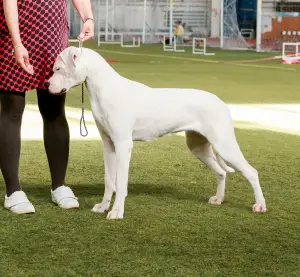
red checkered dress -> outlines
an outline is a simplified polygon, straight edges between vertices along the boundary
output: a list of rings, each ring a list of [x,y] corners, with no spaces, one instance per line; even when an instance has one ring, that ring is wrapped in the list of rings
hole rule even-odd
[[[60,52],[68,46],[68,31],[67,8],[66,0],[18,0],[19,22],[21,38],[22,42],[28,51],[30,60],[35,72],[34,77],[27,73],[18,66],[14,60],[12,43],[4,17],[3,0],[0,0],[0,90],[23,92],[27,90],[38,88],[41,89],[46,89],[44,84],[50,77],[52,73],[52,67]]]

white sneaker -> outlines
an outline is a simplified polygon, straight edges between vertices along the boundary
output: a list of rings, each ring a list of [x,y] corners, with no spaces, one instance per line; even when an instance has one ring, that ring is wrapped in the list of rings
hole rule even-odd
[[[16,214],[22,214],[33,213],[35,212],[35,208],[34,207],[28,199],[26,195],[23,191],[15,191],[11,196],[7,197],[7,195],[5,195],[5,199],[4,206],[5,208]]]
[[[75,197],[75,196],[72,190],[68,187],[63,185],[59,187],[53,191],[51,190],[52,201],[58,205],[60,207],[65,209],[78,208],[79,206],[79,202],[76,200],[79,198]]]

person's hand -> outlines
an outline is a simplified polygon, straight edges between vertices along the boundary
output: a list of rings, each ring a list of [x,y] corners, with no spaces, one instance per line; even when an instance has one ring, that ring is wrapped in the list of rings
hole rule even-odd
[[[23,45],[24,44],[21,44],[14,46],[14,53],[17,64],[21,66],[23,70],[25,70],[28,74],[33,75],[34,73],[33,67],[30,63],[28,51],[26,49]]]
[[[94,24],[93,20],[89,19],[83,23],[83,24],[81,32],[79,36],[78,35],[78,40],[82,42],[86,41],[92,38],[93,38],[94,34]]]

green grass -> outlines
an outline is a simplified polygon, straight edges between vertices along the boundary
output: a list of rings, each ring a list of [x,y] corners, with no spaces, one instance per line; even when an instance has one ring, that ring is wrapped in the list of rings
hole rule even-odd
[[[216,177],[188,152],[183,137],[166,137],[150,143],[135,143],[130,171],[129,192],[126,202],[124,221],[107,221],[104,215],[93,214],[90,210],[102,197],[104,189],[102,151],[100,141],[72,141],[67,181],[79,198],[80,210],[67,211],[61,210],[51,203],[48,168],[42,142],[23,141],[20,168],[22,186],[38,211],[33,215],[15,216],[1,209],[0,248],[0,276],[44,276],[185,276],[225,277],[282,276],[295,277],[300,275],[300,230],[299,219],[300,177],[299,168],[300,154],[298,137],[263,131],[236,130],[238,140],[244,154],[250,163],[258,169],[269,212],[265,214],[252,214],[251,209],[254,199],[250,185],[238,174],[229,174],[227,182],[226,202],[221,206],[207,205],[208,198],[216,193]],[[194,87],[208,90],[218,95],[227,102],[238,103],[300,103],[298,88],[299,69],[270,62],[253,64],[274,68],[258,68],[233,65],[225,62],[263,54],[235,52],[220,52],[224,58],[212,58],[223,62],[217,63],[165,58],[161,55],[209,60],[213,57],[193,57],[187,54],[162,53],[160,47],[150,46],[134,50],[108,46],[100,52],[107,58],[121,60],[111,65],[123,75],[155,87]],[[68,94],[67,105],[80,107],[80,95],[78,87]],[[28,93],[27,103],[36,103],[35,94]],[[126,55],[110,51],[122,51],[141,55]],[[3,182],[1,178],[1,195],[5,195]],[[146,55],[162,56],[153,58]],[[286,71],[287,67],[296,71]]]
[[[215,194],[216,186],[215,176],[194,158],[187,150],[182,137],[167,137],[148,144],[136,143],[133,154],[125,216],[124,221],[107,221],[104,215],[92,214],[90,210],[103,193],[103,163],[100,158],[102,154],[99,142],[72,142],[71,153],[68,175],[68,182],[80,199],[81,209],[74,211],[61,211],[50,202],[49,181],[46,160],[41,142],[24,142],[21,163],[21,178],[23,187],[36,207],[38,213],[28,216],[12,216],[9,212],[1,211],[0,247],[1,255],[0,276],[103,276],[107,274],[111,276],[300,276],[299,176],[299,138],[267,132],[238,131],[237,136],[246,157],[260,172],[261,183],[267,200],[269,210],[268,214],[252,214],[253,195],[248,183],[238,174],[228,175],[226,201],[223,206],[211,206],[206,203],[209,197]]]

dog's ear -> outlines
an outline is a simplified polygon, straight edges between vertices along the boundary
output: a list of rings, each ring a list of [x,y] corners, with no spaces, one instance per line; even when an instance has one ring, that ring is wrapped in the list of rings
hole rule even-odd
[[[76,47],[72,47],[72,49],[70,46],[70,56],[73,64],[76,66],[76,64],[79,59],[81,55],[81,49]]]

